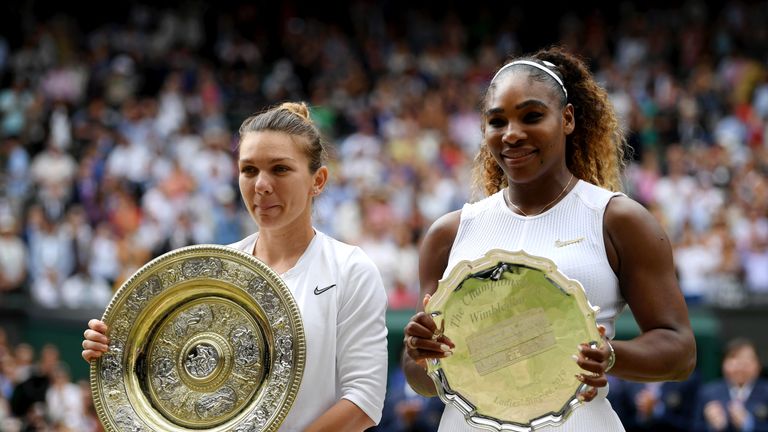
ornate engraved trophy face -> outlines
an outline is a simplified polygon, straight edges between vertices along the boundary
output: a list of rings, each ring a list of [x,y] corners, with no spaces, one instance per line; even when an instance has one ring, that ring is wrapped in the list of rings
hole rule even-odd
[[[453,356],[428,362],[428,373],[435,382],[441,399],[457,408],[473,426],[496,431],[530,431],[540,427],[561,424],[580,403],[577,396],[586,386],[574,377],[582,371],[572,358],[581,343],[602,341],[594,319],[597,309],[590,306],[582,286],[559,272],[551,260],[518,252],[492,250],[479,260],[459,262],[439,285],[426,308],[438,326],[456,345]]]
[[[300,313],[292,295],[278,275],[253,256],[227,247],[203,245],[178,249],[155,259],[140,269],[118,290],[102,318],[109,327],[109,352],[91,364],[91,384],[96,411],[106,431],[219,431],[252,432],[277,430],[293,403],[303,374],[306,346]]]

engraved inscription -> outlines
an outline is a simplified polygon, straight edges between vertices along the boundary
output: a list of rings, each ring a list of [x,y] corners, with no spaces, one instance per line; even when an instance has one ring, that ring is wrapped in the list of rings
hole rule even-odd
[[[482,376],[545,351],[555,346],[556,343],[552,327],[542,308],[535,308],[498,323],[491,329],[483,329],[467,338],[469,353],[477,371]]]
[[[209,344],[201,343],[192,348],[187,355],[185,362],[185,370],[191,375],[196,378],[204,378],[210,375],[216,368],[219,362],[219,354],[215,347]]]
[[[201,397],[195,405],[195,411],[199,417],[205,419],[213,417],[218,417],[230,411],[234,406],[237,401],[237,396],[235,391],[229,387],[223,387],[215,393]]]
[[[469,318],[473,324],[493,317],[499,314],[506,314],[514,309],[524,303],[523,295],[508,296],[503,302],[496,302],[485,308],[474,311],[469,314]],[[496,288],[500,285],[510,285],[512,281],[503,281],[496,284]],[[460,318],[459,314],[452,319]],[[470,292],[470,296],[475,293],[474,292]]]
[[[494,398],[494,402],[498,405],[512,408],[527,407],[542,403],[546,403],[550,395],[559,391],[562,386],[568,383],[569,378],[565,372],[561,370],[552,379],[546,386],[536,386],[531,389],[531,393],[522,396],[516,399],[510,399],[498,395]]]

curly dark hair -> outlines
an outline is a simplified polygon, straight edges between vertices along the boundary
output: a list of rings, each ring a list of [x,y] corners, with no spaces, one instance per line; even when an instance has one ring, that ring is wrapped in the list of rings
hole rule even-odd
[[[529,73],[533,79],[550,83],[555,91],[562,95],[562,108],[567,102],[574,106],[575,129],[566,139],[566,163],[569,170],[578,178],[613,191],[621,190],[621,174],[625,165],[625,152],[628,148],[616,114],[605,90],[595,82],[585,63],[576,56],[559,47],[551,47],[537,52],[532,55],[510,60],[527,60],[539,63],[548,62],[552,64],[546,66],[561,78],[568,93],[567,98],[557,82],[545,72],[531,67]],[[489,196],[507,186],[507,178],[488,150],[487,145],[483,144],[475,159],[474,178],[476,184]],[[482,101],[482,113],[486,112],[490,93],[495,87],[495,78],[490,84]],[[509,68],[501,71],[499,75],[509,74]]]

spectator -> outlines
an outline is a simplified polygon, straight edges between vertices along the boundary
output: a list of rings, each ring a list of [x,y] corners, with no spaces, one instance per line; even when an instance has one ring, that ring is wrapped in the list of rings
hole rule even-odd
[[[13,355],[15,359],[15,377],[14,381],[17,383],[27,380],[32,374],[34,370],[34,360],[35,352],[33,347],[27,343],[21,343],[15,346]]]
[[[0,400],[8,401],[12,395],[14,387],[17,384],[16,379],[16,367],[14,358],[9,354],[0,357]]]
[[[10,36],[0,37],[0,209],[16,219],[15,235],[30,253],[18,291],[23,301],[32,291],[56,293],[75,268],[76,259],[86,255],[93,278],[102,277],[112,286],[173,244],[186,244],[184,230],[173,230],[178,214],[185,213],[194,239],[226,244],[252,230],[252,222],[238,201],[226,198],[236,176],[231,163],[232,132],[242,118],[292,96],[312,99],[311,115],[329,140],[340,144],[341,163],[334,167],[333,188],[315,202],[317,229],[356,245],[364,239],[397,258],[385,255],[379,268],[403,300],[389,305],[410,304],[408,275],[415,275],[407,261],[435,216],[456,209],[469,198],[468,168],[480,142],[478,103],[482,89],[504,57],[559,41],[586,56],[591,70],[607,89],[636,152],[628,170],[626,193],[651,209],[679,245],[682,228],[689,222],[699,245],[675,250],[678,264],[709,262],[702,302],[737,308],[762,297],[766,246],[753,245],[753,231],[768,236],[768,182],[766,178],[768,131],[767,33],[760,27],[768,18],[764,2],[692,2],[660,8],[645,4],[608,6],[597,11],[579,6],[532,37],[522,37],[535,18],[523,3],[503,14],[475,10],[475,4],[454,3],[436,12],[418,6],[351,0],[347,15],[315,17],[305,5],[278,9],[226,3],[214,11],[194,7],[172,10],[144,2],[132,2],[110,21],[89,20],[88,25],[73,26],[71,17],[38,15],[38,8],[23,8],[0,19],[13,17]],[[40,267],[41,259],[59,255],[56,250],[40,253],[39,242],[43,214],[51,221],[51,230],[79,243],[53,276]],[[391,218],[381,240],[370,242],[368,200],[372,192],[382,196]],[[87,220],[74,223],[69,208],[83,207]],[[701,276],[682,271],[685,285]],[[52,159],[48,147],[55,143],[60,154]],[[169,194],[158,193],[167,181],[173,185]],[[212,150],[210,137],[223,132]],[[400,223],[411,233],[400,238]]]
[[[92,276],[89,272],[85,262],[79,262],[76,269],[75,273],[64,280],[61,286],[61,300],[62,306],[70,308],[90,308],[98,310],[102,310],[108,305],[113,293],[111,288],[107,281],[102,278]]]
[[[655,183],[654,194],[654,199],[660,206],[668,223],[669,235],[674,239],[680,236],[688,216],[689,206],[693,199],[696,188],[695,180],[687,172],[685,150],[678,146],[671,146],[666,153],[669,173]]]
[[[29,377],[18,382],[10,400],[11,410],[16,417],[25,418],[27,423],[38,423],[44,416],[46,394],[50,385],[53,371],[59,361],[58,349],[52,345],[47,345],[43,347],[39,361],[30,370]]]
[[[32,104],[34,96],[29,87],[29,82],[25,75],[16,75],[12,86],[0,91],[0,111],[3,115],[0,130],[3,136],[21,136],[25,129],[27,120],[27,112]]]
[[[373,430],[381,432],[429,432],[436,431],[439,424],[444,405],[438,398],[430,398],[419,395],[412,389],[405,379],[405,375],[399,367],[392,371],[389,379],[381,423]]]
[[[695,415],[694,431],[768,431],[768,382],[759,377],[761,367],[755,345],[747,339],[738,338],[729,342],[725,350],[722,366],[723,379],[704,385],[699,395]]]
[[[22,144],[18,136],[10,135],[1,140],[0,147],[0,160],[4,161],[3,170],[6,174],[5,180],[7,197],[10,202],[12,211],[14,216],[20,215],[20,210],[29,192],[30,180],[29,167],[30,169],[30,158],[28,153]]]
[[[704,301],[705,297],[709,298],[714,288],[711,277],[718,265],[720,258],[718,250],[705,244],[701,235],[697,234],[690,223],[686,222],[682,228],[680,240],[674,246],[675,264],[680,286],[686,301],[690,305],[700,304]]]
[[[609,398],[613,406],[617,407],[617,412],[628,432],[654,431],[677,432],[685,432],[692,431],[691,422],[696,404],[696,398],[700,385],[699,373],[694,372],[688,380],[677,382],[640,383],[615,379],[611,380]]]
[[[81,390],[79,386],[71,382],[67,366],[60,363],[52,370],[50,385],[46,392],[45,399],[47,411],[47,417],[52,423],[61,425],[68,430],[77,431],[81,431],[85,430],[85,422],[83,400],[81,394]]]
[[[742,260],[744,264],[746,288],[753,293],[768,294],[768,236],[763,236],[753,231],[749,246],[747,250],[743,252]]]
[[[27,260],[28,252],[26,244],[22,241],[21,237],[17,234],[16,221],[10,214],[0,214],[0,298],[6,293],[21,291],[24,283],[27,277]]]

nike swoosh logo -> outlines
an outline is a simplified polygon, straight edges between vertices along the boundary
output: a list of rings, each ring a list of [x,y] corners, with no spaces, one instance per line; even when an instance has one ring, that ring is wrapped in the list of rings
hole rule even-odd
[[[569,245],[578,243],[584,240],[584,236],[576,239],[563,241],[559,240],[555,240],[555,247],[559,247],[558,248],[567,246]]]
[[[317,295],[319,295],[332,288],[336,286],[336,284],[333,284],[323,288],[319,288],[319,286],[316,286],[314,290],[314,294]]]

